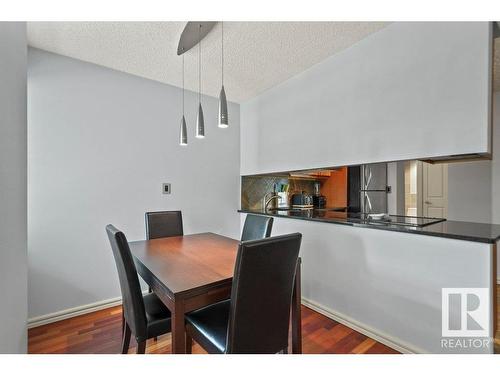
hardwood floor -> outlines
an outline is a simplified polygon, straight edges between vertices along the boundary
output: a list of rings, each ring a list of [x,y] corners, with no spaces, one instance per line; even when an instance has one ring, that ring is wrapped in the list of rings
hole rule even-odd
[[[30,329],[28,333],[28,353],[119,353],[121,346],[121,306],[119,306],[46,325]],[[384,354],[396,354],[396,351],[308,308],[302,306],[303,352],[311,354],[329,353]],[[146,349],[147,353],[171,353],[171,335],[160,336],[157,341],[149,340]],[[500,354],[500,329],[497,329],[495,344],[495,352]],[[205,353],[199,345],[195,345],[192,353]],[[129,353],[135,353],[135,342],[132,338]],[[500,284],[497,288],[497,304],[500,304]],[[497,309],[497,321],[500,322],[500,305]]]
[[[30,353],[119,353],[121,345],[121,307],[115,307],[30,329],[28,333],[28,351]],[[302,311],[303,343],[303,352],[313,354],[327,353],[338,354],[352,353],[359,354],[396,354],[396,351],[316,312],[303,306]],[[171,335],[167,334],[159,337],[157,341],[148,340],[146,349],[147,353],[171,353]],[[193,353],[206,353],[199,345],[194,345]],[[132,338],[129,352],[134,354],[136,342]]]

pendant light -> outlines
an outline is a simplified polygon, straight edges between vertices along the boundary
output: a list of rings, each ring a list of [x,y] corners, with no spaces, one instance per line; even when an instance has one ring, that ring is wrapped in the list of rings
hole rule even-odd
[[[219,128],[228,128],[228,116],[227,103],[226,96],[224,88],[224,41],[223,22],[221,22],[221,76],[222,86],[219,97],[218,125]]]
[[[198,36],[199,38],[199,103],[197,120],[196,129],[196,138],[204,138],[205,134],[204,122],[204,118],[202,106],[201,101],[201,41],[200,37],[201,35],[201,29],[202,25],[200,23],[198,31],[199,30]]]
[[[187,146],[188,142],[187,133],[187,128],[184,113],[185,103],[185,99],[184,78],[184,53],[182,56],[182,118],[180,124],[180,140],[179,144],[182,146]]]

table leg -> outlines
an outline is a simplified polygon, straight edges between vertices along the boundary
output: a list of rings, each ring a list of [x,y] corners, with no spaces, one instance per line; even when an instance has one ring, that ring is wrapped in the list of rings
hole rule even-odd
[[[299,258],[297,264],[296,274],[295,278],[293,294],[292,299],[292,354],[302,354],[302,338],[301,315],[301,258]]]
[[[172,313],[172,322],[171,326],[172,330],[172,354],[184,354],[186,351],[185,325],[184,313],[185,314],[183,301],[174,301],[174,310]]]

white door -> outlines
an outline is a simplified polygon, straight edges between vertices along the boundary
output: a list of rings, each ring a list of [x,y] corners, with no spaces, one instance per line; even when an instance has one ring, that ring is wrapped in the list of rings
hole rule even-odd
[[[447,218],[448,198],[448,164],[436,164],[422,163],[423,167],[423,177],[422,181],[423,189],[422,201],[423,205],[423,216],[428,217]]]

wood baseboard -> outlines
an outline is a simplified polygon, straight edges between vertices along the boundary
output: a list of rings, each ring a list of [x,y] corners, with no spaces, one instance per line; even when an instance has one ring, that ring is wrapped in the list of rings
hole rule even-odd
[[[93,312],[117,306],[122,304],[122,300],[121,296],[113,298],[96,302],[89,304],[76,307],[40,316],[31,318],[28,319],[27,324],[28,329],[63,320]],[[149,293],[148,290],[142,290],[143,295]]]
[[[302,298],[302,304],[307,307],[338,322],[379,342],[389,347],[402,353],[409,354],[425,353],[425,352],[406,343],[401,342],[394,337],[390,337],[372,328],[354,320],[338,312],[332,310],[307,299]]]
[[[78,316],[97,311],[116,306],[121,305],[122,301],[122,297],[117,297],[93,303],[72,308],[28,319],[27,326],[28,329],[63,320]]]

